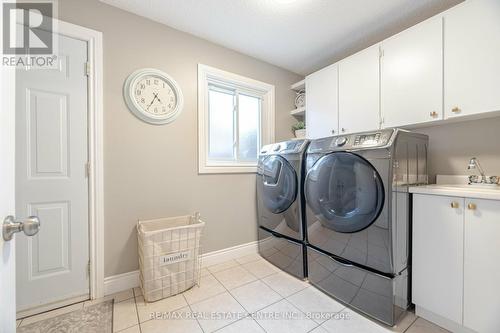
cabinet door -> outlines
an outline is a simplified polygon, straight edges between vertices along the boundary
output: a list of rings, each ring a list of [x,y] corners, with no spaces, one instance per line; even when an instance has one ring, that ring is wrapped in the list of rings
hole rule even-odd
[[[462,320],[463,278],[463,236],[464,214],[464,198],[415,194],[413,198],[413,233],[412,240],[413,244],[412,263],[412,301],[417,305],[455,322],[461,324]]]
[[[467,1],[446,12],[444,18],[444,37],[445,95],[445,118],[500,110],[500,96],[499,92],[500,82],[500,0],[483,0],[481,1]]]
[[[380,123],[379,98],[380,87],[379,86],[380,73],[379,62],[380,58],[379,45],[375,45],[343,60],[339,64],[339,123],[340,133],[352,133],[379,129]]]
[[[333,64],[306,77],[306,90],[307,94],[306,103],[306,127],[307,137],[311,139],[325,137],[337,134],[338,126],[338,68],[337,64]]]
[[[429,19],[382,42],[381,73],[381,108],[383,127],[393,127],[430,122],[442,119],[442,86],[443,82],[442,57],[442,19],[440,16]]]
[[[465,228],[464,271],[464,326],[482,333],[500,333],[500,201],[466,199]]]

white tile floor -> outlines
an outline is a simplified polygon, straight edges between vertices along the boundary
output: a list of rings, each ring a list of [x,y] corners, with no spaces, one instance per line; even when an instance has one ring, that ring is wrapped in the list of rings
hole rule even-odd
[[[207,333],[211,332],[236,333],[258,332],[281,333],[295,332],[328,333],[372,333],[395,332],[418,333],[443,333],[447,331],[410,313],[396,327],[390,328],[383,326],[352,311],[308,284],[280,271],[257,255],[250,255],[202,269],[201,285],[181,294],[153,303],[145,303],[140,288],[135,288],[112,295],[99,300],[89,301],[35,316],[18,321],[18,325],[23,326],[36,321],[85,307],[104,300],[115,299],[113,331],[123,333],[141,333],[170,332]],[[307,313],[326,313],[327,316],[307,316]]]

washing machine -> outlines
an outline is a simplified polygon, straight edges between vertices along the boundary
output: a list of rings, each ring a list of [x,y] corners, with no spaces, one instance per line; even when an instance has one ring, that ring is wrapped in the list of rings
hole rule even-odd
[[[410,304],[410,209],[410,195],[407,187],[428,183],[427,160],[428,136],[397,129],[385,129],[376,131],[318,139],[311,142],[307,151],[304,190],[306,202],[308,276],[310,283],[349,306],[389,325],[394,325]]]
[[[257,176],[257,203],[258,229],[258,246],[260,255],[282,270],[299,278],[304,279],[307,275],[307,268],[305,264],[305,237],[303,188],[304,174],[304,157],[309,141],[305,140],[293,140],[265,146],[261,149],[258,161]]]

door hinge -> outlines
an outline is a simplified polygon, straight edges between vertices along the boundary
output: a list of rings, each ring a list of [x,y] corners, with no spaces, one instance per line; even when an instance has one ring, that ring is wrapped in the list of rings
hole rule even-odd
[[[381,47],[379,50],[379,56],[381,59],[384,55],[384,51]]]
[[[88,76],[90,75],[91,71],[91,66],[90,62],[85,62],[85,75]]]
[[[90,162],[86,162],[85,167],[85,173],[87,178],[90,177],[91,170],[91,166]]]
[[[91,271],[91,263],[89,259],[87,266],[87,276],[90,277]]]

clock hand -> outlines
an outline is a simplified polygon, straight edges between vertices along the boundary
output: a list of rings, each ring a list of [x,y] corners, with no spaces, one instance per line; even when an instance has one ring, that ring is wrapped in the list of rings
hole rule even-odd
[[[159,97],[158,96],[159,93],[157,93],[153,95],[157,98],[155,99],[159,99],[158,100],[161,104],[161,101]]]
[[[148,105],[146,110],[149,110],[149,108],[153,103],[157,97],[154,93],[154,97],[150,104]]]

